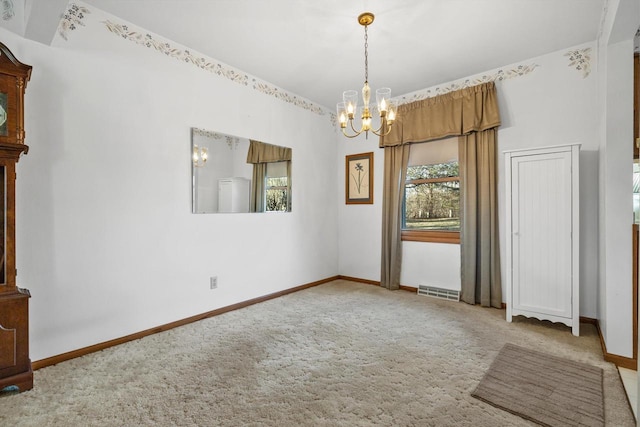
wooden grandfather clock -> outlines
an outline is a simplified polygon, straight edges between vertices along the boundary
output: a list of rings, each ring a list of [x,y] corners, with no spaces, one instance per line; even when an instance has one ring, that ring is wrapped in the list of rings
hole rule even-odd
[[[29,340],[28,303],[30,296],[29,290],[17,288],[16,281],[15,231],[15,195],[16,165],[21,154],[28,152],[28,146],[24,144],[24,92],[33,67],[20,63],[6,46],[0,42],[0,390],[10,386],[17,386],[21,392],[33,388],[33,375],[29,353]]]

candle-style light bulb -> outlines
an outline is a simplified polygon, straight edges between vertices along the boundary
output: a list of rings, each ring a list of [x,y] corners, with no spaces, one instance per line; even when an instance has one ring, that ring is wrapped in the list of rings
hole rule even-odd
[[[395,112],[394,110],[390,110],[387,117],[388,122],[393,122],[395,119]]]

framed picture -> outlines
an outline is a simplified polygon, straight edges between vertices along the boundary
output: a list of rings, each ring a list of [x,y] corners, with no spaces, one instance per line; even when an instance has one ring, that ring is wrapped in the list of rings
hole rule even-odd
[[[373,204],[373,152],[348,155],[346,157],[345,186],[346,190],[346,204]]]

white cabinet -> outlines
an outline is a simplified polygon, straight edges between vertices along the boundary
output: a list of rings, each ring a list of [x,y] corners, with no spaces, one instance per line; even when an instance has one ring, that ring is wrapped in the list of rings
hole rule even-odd
[[[224,178],[218,180],[218,213],[228,213],[249,212],[250,185],[251,181],[245,178]]]
[[[506,237],[507,321],[512,322],[512,316],[519,315],[566,324],[571,327],[574,335],[579,336],[579,144],[505,152],[506,212]]]

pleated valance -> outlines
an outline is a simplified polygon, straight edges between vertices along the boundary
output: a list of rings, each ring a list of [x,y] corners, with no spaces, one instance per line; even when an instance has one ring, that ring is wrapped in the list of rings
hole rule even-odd
[[[290,161],[292,156],[292,150],[291,148],[274,145],[261,142],[260,141],[250,140],[250,144],[247,156],[247,163],[253,164],[266,163],[285,161]]]
[[[462,135],[494,128],[500,126],[500,119],[496,91],[494,82],[489,82],[442,95],[398,106],[398,117],[389,134],[380,138],[380,147],[391,146],[420,142],[424,142],[450,136]]]

